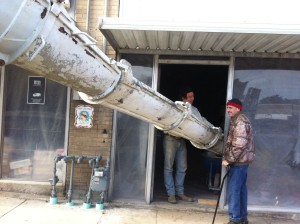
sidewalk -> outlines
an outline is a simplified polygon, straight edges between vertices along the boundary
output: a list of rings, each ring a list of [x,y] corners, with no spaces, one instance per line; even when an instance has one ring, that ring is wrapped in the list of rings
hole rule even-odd
[[[180,209],[170,206],[154,204],[155,205],[144,205],[110,204],[106,203],[103,211],[97,209],[93,206],[89,209],[84,209],[81,202],[75,202],[75,206],[66,206],[66,200],[62,200],[53,206],[49,202],[49,198],[42,196],[37,196],[6,192],[0,192],[0,224],[54,224],[61,223],[84,224],[197,224],[212,224],[214,213],[213,211],[206,211],[194,210],[184,204],[180,205]],[[249,216],[249,224],[293,224],[300,223],[300,219],[296,220],[289,220],[281,218],[274,218],[265,216],[259,216],[253,214]],[[214,224],[223,224],[228,222],[227,214],[223,211],[216,215]]]

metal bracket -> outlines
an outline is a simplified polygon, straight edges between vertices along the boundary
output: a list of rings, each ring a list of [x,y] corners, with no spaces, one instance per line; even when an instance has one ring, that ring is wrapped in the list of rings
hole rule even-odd
[[[81,35],[86,37],[93,43],[84,43],[85,46],[94,45],[98,44],[97,43],[97,41],[88,34],[84,32],[75,32],[71,33],[71,36],[75,36],[79,37]]]

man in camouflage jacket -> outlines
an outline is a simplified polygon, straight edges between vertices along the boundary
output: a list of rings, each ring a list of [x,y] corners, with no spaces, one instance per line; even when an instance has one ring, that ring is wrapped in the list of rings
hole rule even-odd
[[[222,165],[229,166],[228,183],[227,191],[229,222],[228,224],[248,224],[247,200],[248,196],[246,183],[248,166],[254,161],[255,152],[253,134],[251,124],[247,116],[241,112],[242,110],[242,104],[240,100],[234,98],[234,99],[227,101],[227,112],[231,119],[226,141],[226,145]]]

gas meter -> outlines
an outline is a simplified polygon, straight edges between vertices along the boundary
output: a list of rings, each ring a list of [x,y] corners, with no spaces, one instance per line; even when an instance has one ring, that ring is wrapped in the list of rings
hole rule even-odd
[[[103,191],[107,191],[108,185],[108,170],[104,167],[100,167],[98,168],[94,168],[93,175],[91,179],[91,188],[93,191],[97,191],[101,192]]]

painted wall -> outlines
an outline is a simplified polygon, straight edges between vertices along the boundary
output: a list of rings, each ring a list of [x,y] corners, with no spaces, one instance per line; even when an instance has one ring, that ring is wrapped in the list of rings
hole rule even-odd
[[[183,1],[175,0],[150,0],[152,1],[144,0],[120,0],[120,17],[129,19],[166,20],[183,20],[190,21],[190,20],[202,22],[219,22],[226,23],[224,22],[241,23],[259,23],[282,24],[300,24],[300,18],[296,16],[298,14],[298,10],[300,6],[300,2],[296,0],[278,0],[274,1],[270,0],[254,0],[250,1],[230,0],[225,1],[223,0],[187,0]]]

